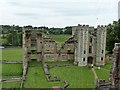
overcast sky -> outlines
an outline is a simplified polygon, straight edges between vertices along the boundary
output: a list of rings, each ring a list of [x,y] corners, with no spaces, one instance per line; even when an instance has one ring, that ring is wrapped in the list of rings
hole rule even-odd
[[[120,0],[0,0],[0,24],[6,24],[13,25],[13,24],[22,26],[24,25],[43,26],[54,27],[58,27],[73,26],[79,24],[88,24],[91,26],[95,26],[99,24],[102,25],[106,25],[113,22],[113,21],[118,19],[118,1]]]

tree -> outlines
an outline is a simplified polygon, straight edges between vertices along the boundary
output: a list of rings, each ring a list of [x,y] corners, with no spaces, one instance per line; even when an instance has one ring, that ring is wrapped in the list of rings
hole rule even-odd
[[[67,27],[64,29],[66,29],[64,33],[67,34],[71,35],[72,33],[72,27]]]
[[[113,24],[109,24],[107,27],[107,43],[106,41],[107,45],[107,50],[111,52],[112,52],[112,50],[114,47],[114,43],[120,43],[120,20],[116,21],[113,21]]]

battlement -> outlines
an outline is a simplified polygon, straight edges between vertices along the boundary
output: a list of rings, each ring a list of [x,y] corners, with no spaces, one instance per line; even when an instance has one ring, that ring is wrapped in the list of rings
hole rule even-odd
[[[93,26],[85,25],[78,24],[77,26],[72,26],[72,28],[87,28],[85,27],[94,28],[95,29]],[[99,28],[106,28],[106,25],[98,25],[96,29],[98,29]]]
[[[94,33],[95,36],[96,32],[101,33],[103,33],[100,31],[106,32],[106,26],[104,25],[98,25],[97,28],[96,28],[92,26],[86,25],[82,25],[78,24],[77,26],[72,26],[72,36],[76,34],[80,31],[83,31],[88,30],[90,32]],[[77,32],[77,33],[74,32],[78,31]]]

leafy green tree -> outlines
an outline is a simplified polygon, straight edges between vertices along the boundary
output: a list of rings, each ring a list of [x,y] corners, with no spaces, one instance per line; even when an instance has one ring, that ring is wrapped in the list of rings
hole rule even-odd
[[[64,33],[67,34],[71,35],[72,33],[72,27],[67,27],[64,29],[66,29]]]
[[[111,52],[112,52],[112,50],[114,47],[114,43],[120,43],[120,20],[116,21],[113,21],[113,24],[109,24],[107,27],[107,43],[106,41],[107,45],[107,50]]]
[[[2,46],[8,46],[8,42],[7,39],[2,39],[1,42],[2,42]]]

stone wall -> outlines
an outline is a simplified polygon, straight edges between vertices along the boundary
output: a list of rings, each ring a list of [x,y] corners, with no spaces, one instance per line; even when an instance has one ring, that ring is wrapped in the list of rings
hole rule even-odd
[[[120,90],[120,43],[115,43],[114,50],[113,48],[113,53],[112,64],[110,72],[110,77],[109,81],[103,80],[98,81],[98,83],[96,89],[97,90]]]
[[[56,44],[57,45],[55,41],[50,38],[45,36],[42,29],[37,28],[35,29],[28,29],[30,30],[26,29],[22,30],[24,31],[23,38],[23,43],[24,53],[23,60],[24,64],[28,62],[29,61],[33,60],[42,61],[57,61],[56,55],[57,53],[57,48]]]
[[[74,61],[74,50],[75,52],[74,41],[75,43],[74,37],[70,37],[62,46],[59,52],[59,56],[57,57],[59,57],[59,61],[65,61],[69,60],[70,61]]]
[[[106,39],[106,27],[102,26],[98,26],[97,28],[91,27],[88,25],[79,25],[77,26],[73,26],[73,32],[72,36],[76,39],[74,40],[77,40],[77,43],[73,46],[75,46],[75,60],[77,64],[78,62],[78,66],[85,66],[91,64],[100,65],[104,65],[105,63],[105,55]]]
[[[113,58],[112,63],[113,61],[110,73],[111,89],[112,88],[118,88],[115,90],[120,90],[120,43],[115,43],[115,46],[113,50]]]

